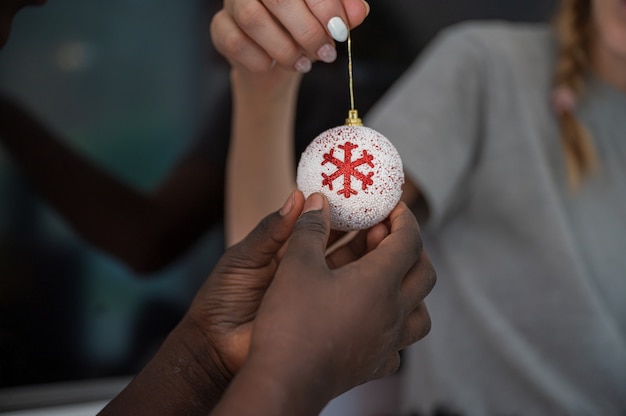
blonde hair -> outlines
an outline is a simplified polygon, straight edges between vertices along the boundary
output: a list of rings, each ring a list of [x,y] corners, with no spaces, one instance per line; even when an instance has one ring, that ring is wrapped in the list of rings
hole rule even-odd
[[[592,140],[588,131],[576,117],[573,110],[577,99],[583,93],[585,76],[589,68],[589,57],[592,32],[591,21],[591,0],[562,0],[554,22],[559,43],[557,62],[555,73],[555,110],[559,119],[561,140],[564,153],[569,184],[575,189],[579,187],[583,179],[595,170],[598,164],[596,152]]]

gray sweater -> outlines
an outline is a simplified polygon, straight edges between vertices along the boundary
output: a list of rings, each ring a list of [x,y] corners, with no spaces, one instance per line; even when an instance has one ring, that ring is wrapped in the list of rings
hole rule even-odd
[[[431,210],[429,222],[423,226],[425,244],[439,275],[436,288],[426,301],[434,323],[430,334],[407,352],[402,374],[402,410],[428,412],[439,406],[468,415],[626,415],[626,95],[593,77],[577,113],[593,135],[602,168],[575,193],[568,189],[557,123],[550,105],[555,49],[554,35],[547,26],[495,22],[464,24],[445,30],[367,117],[365,124],[381,132],[399,148],[407,174],[424,194]]]

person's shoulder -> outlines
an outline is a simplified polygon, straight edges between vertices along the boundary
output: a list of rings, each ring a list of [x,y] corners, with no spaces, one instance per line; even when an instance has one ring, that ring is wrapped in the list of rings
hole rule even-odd
[[[455,24],[447,27],[438,34],[433,46],[438,49],[444,49],[448,53],[462,56],[475,60],[479,65],[487,63],[498,65],[508,61],[516,63],[522,61],[529,62],[550,60],[550,55],[554,53],[555,35],[550,25],[543,23],[511,22],[494,20],[492,21],[469,21]]]
[[[497,20],[491,21],[468,21],[454,24],[443,29],[437,37],[440,44],[473,46],[473,49],[481,50],[488,53],[496,53],[500,50],[508,51],[522,47],[545,47],[553,42],[554,35],[550,25],[543,23],[513,22]]]

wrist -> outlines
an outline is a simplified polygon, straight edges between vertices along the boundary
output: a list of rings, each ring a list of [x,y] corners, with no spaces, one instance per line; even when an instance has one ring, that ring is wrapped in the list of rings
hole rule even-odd
[[[215,416],[234,414],[242,415],[277,414],[318,415],[330,400],[334,397],[332,381],[324,376],[324,371],[318,366],[300,365],[306,361],[303,356],[292,360],[280,354],[251,353],[224,395],[223,399],[215,410]]]
[[[179,414],[194,415],[206,415],[215,407],[229,383],[231,377],[221,369],[220,363],[214,358],[207,340],[202,331],[185,317],[169,335],[153,358],[119,395],[114,398],[100,414],[101,416],[110,415],[127,415],[140,416],[147,415],[174,416]]]
[[[220,356],[203,330],[191,319],[185,316],[173,332],[171,337],[175,345],[175,349],[185,360],[187,371],[181,371],[181,376],[189,387],[190,391],[202,398],[208,398],[207,402],[211,408],[215,405],[229,385],[234,375],[224,364]],[[179,363],[173,363],[176,367]]]
[[[302,78],[302,74],[292,71],[276,68],[270,71],[262,73],[254,73],[242,68],[235,67],[231,69],[230,77],[235,99],[240,99],[248,102],[252,101],[258,104],[263,103],[267,106],[267,102],[284,103],[286,99],[295,99],[297,96],[298,88]]]

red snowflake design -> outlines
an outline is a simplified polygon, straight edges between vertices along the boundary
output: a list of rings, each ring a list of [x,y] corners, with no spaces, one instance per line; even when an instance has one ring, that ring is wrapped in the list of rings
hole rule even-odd
[[[343,175],[343,188],[336,193],[342,195],[347,199],[352,195],[356,195],[358,192],[351,187],[351,181],[353,176],[362,183],[362,190],[366,190],[367,186],[373,184],[372,177],[374,173],[370,172],[366,175],[356,169],[359,166],[366,164],[373,168],[375,164],[371,163],[374,158],[372,155],[367,153],[367,150],[363,150],[362,157],[352,162],[352,151],[359,146],[348,141],[343,145],[338,145],[338,148],[343,150],[344,156],[344,160],[342,161],[334,157],[334,147],[330,152],[323,155],[324,161],[320,164],[323,165],[329,162],[336,166],[337,170],[329,175],[322,173],[323,178],[322,187],[328,185],[329,189],[333,191],[333,181]]]

